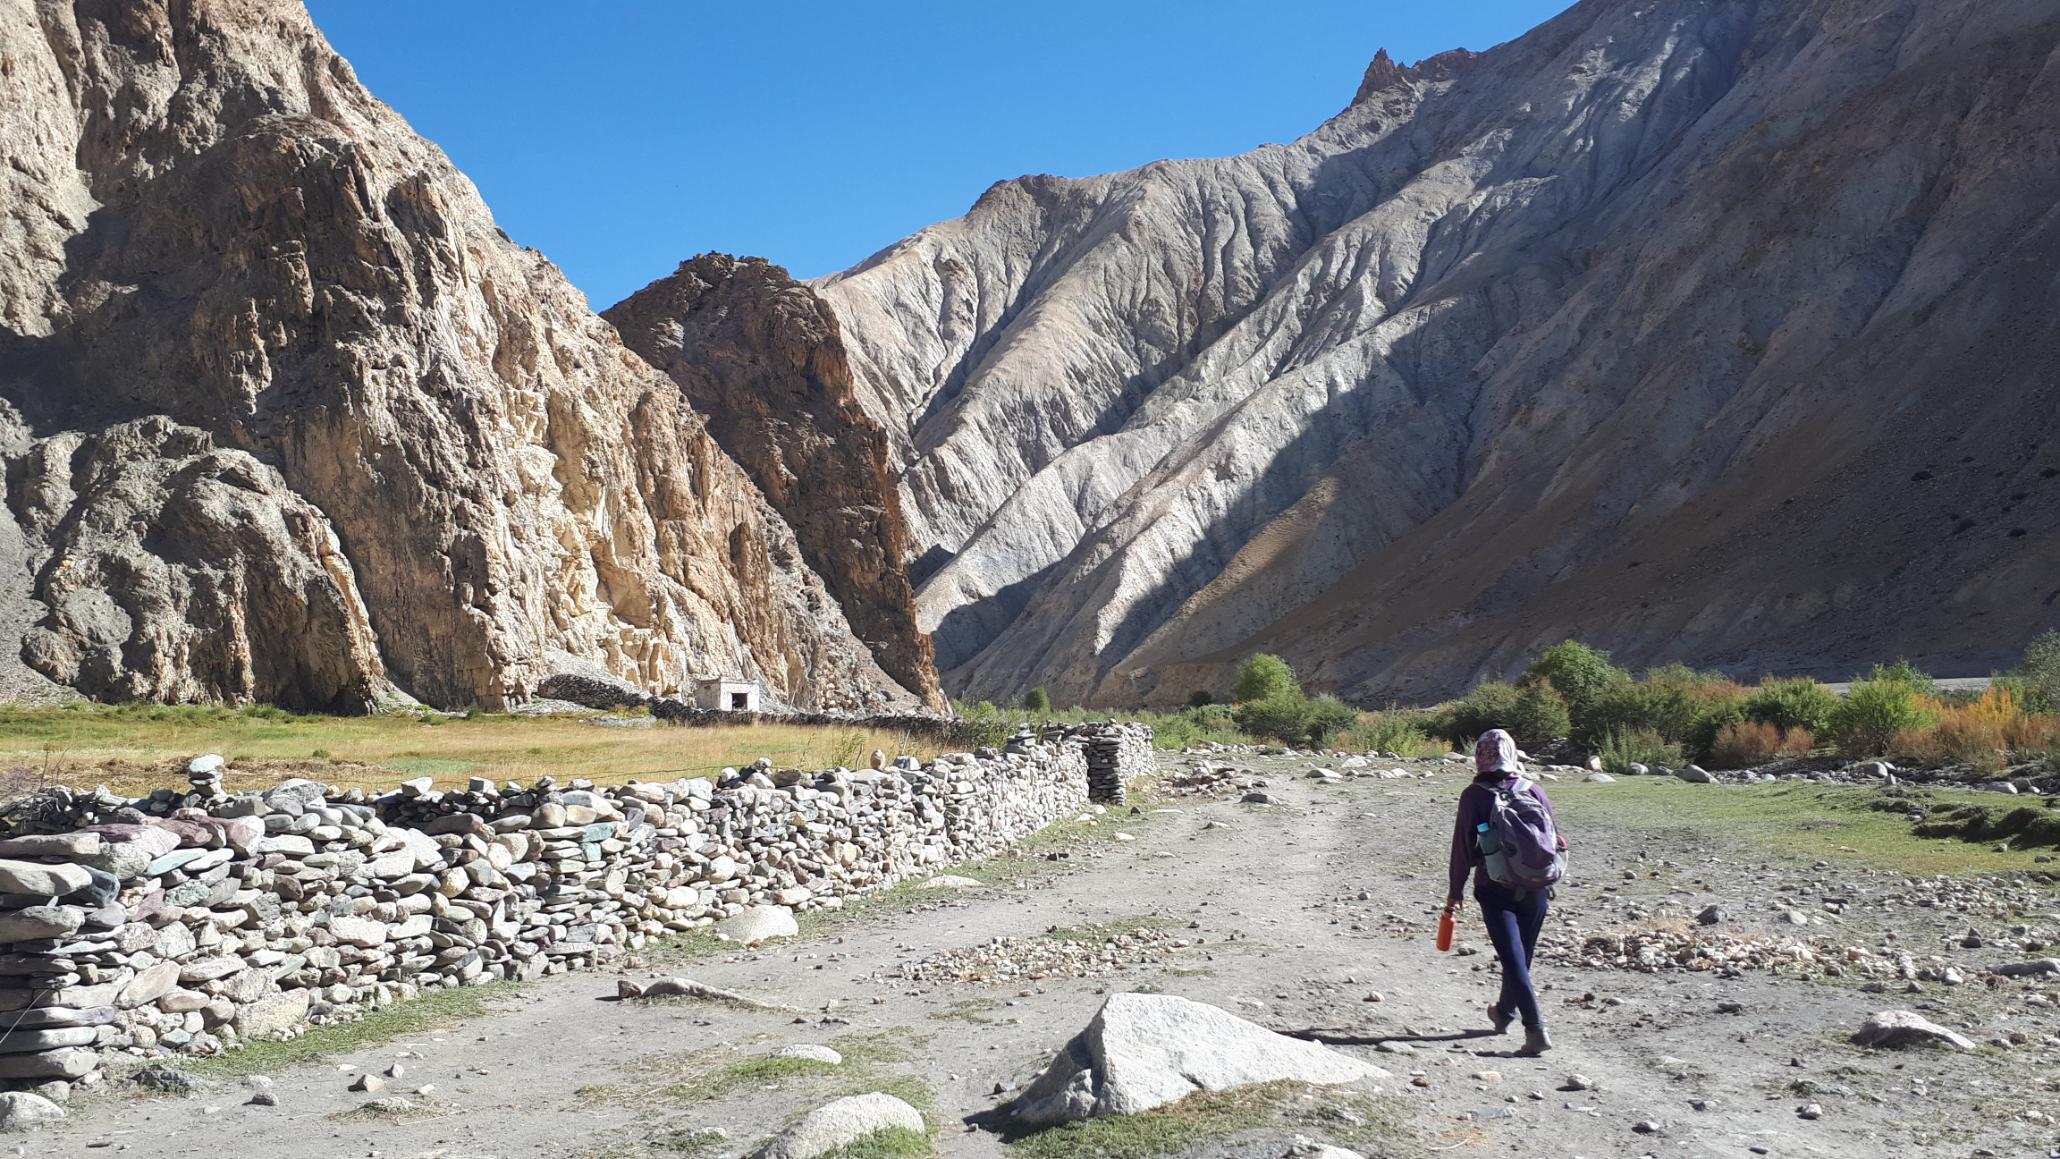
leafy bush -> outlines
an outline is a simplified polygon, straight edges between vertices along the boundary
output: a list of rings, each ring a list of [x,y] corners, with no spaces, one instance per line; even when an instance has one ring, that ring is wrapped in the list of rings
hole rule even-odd
[[[1305,721],[1305,734],[1309,744],[1320,747],[1326,744],[1333,736],[1358,724],[1360,719],[1359,711],[1330,694],[1322,694],[1308,701],[1308,711]]]
[[[1398,712],[1385,712],[1364,715],[1360,722],[1337,739],[1339,747],[1357,751],[1394,753],[1404,757],[1416,755],[1424,748],[1427,738],[1421,726],[1423,715]]]
[[[2024,660],[2015,674],[2021,693],[2021,702],[2029,712],[2048,713],[2060,711],[2060,631],[2049,631],[2033,639],[2026,649]]]
[[[1300,687],[1290,666],[1278,656],[1267,654],[1257,654],[1245,660],[1238,669],[1233,690],[1234,699],[1240,703],[1261,701],[1280,696],[1300,693]]]
[[[1215,699],[1212,693],[1205,689],[1196,689],[1190,693],[1187,699],[1188,706],[1192,708],[1206,707],[1213,704]]]
[[[1565,701],[1548,682],[1529,682],[1518,690],[1505,726],[1523,749],[1536,749],[1568,736],[1573,728]]]
[[[1433,731],[1450,742],[1456,748],[1464,748],[1486,730],[1501,727],[1506,728],[1517,712],[1518,690],[1512,685],[1497,681],[1488,681],[1478,685],[1461,698],[1443,707],[1432,718]]]
[[[1694,700],[1688,687],[1678,684],[1625,684],[1604,690],[1583,711],[1573,714],[1572,739],[1584,746],[1599,746],[1602,738],[1611,733],[1647,732],[1656,734],[1672,744],[1686,738],[1703,710]]]
[[[1643,764],[1649,769],[1672,769],[1682,766],[1682,752],[1678,745],[1649,730],[1615,730],[1602,737],[1599,754],[1605,770],[1618,775],[1628,774],[1631,764]]]
[[[1920,695],[1929,696],[1935,693],[1935,682],[1930,675],[1916,668],[1905,659],[1898,659],[1895,663],[1885,666],[1877,663],[1873,667],[1868,678],[1870,682],[1883,682],[1901,685]]]
[[[1758,720],[1743,720],[1724,724],[1715,733],[1708,757],[1714,767],[1725,769],[1749,768],[1777,758],[1807,755],[1815,746],[1815,739],[1807,729],[1787,728]]]
[[[1238,708],[1233,718],[1238,728],[1253,737],[1271,738],[1287,744],[1301,744],[1307,739],[1312,704],[1298,691],[1243,702]]]
[[[1889,749],[1896,756],[1929,766],[1960,765],[1991,773],[2008,765],[2012,751],[2041,751],[2050,749],[2054,730],[2052,718],[2026,713],[2009,687],[1992,687],[1968,704],[1936,704],[1927,706],[1935,719],[1927,726],[1915,726],[1899,731]]]
[[[1026,711],[1038,713],[1048,713],[1052,707],[1052,703],[1047,690],[1042,687],[1036,687],[1029,691],[1023,699],[1023,707]]]
[[[1836,694],[1811,678],[1765,679],[1746,700],[1743,707],[1744,714],[1750,720],[1772,726],[1777,730],[1802,729],[1815,735],[1830,731],[1832,717],[1841,703]]]
[[[1564,700],[1578,728],[1586,711],[1605,694],[1630,683],[1629,674],[1611,664],[1607,653],[1569,639],[1544,652],[1526,668],[1526,681],[1544,680],[1550,683]]]
[[[1849,757],[1861,758],[1887,755],[1901,733],[1928,728],[1935,722],[1935,716],[1925,705],[1917,688],[1891,671],[1877,666],[1875,670],[1882,677],[1855,683],[1831,715],[1828,729],[1842,751]]]

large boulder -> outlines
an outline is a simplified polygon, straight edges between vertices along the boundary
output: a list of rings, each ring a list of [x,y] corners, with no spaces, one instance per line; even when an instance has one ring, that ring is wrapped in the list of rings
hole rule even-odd
[[[927,1127],[920,1113],[906,1102],[889,1094],[875,1092],[840,1099],[814,1110],[755,1152],[755,1159],[814,1159],[879,1133],[899,1129],[927,1135]]]
[[[1861,1045],[1894,1048],[1914,1046],[1938,1045],[1971,1051],[1976,1049],[1975,1044],[1964,1036],[1931,1022],[1911,1011],[1894,1010],[1881,1012],[1868,1017],[1854,1036],[1854,1041]]]
[[[1009,1113],[1019,1124],[1037,1126],[1151,1110],[1200,1091],[1217,1091],[1274,1080],[1334,1084],[1389,1077],[1386,1071],[1318,1044],[1286,1037],[1207,1005],[1168,995],[1120,994],[1109,998],[1084,1031],[1075,1037],[1015,1101]]]
[[[0,1131],[26,1131],[44,1124],[63,1120],[66,1116],[64,1111],[52,1101],[39,1095],[24,1091],[0,1093]]]
[[[791,909],[784,906],[758,905],[716,923],[715,930],[723,938],[748,945],[775,938],[797,936],[800,930]]]

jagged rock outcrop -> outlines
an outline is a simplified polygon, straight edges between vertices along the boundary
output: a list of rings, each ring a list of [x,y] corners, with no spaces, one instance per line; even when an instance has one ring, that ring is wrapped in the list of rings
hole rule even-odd
[[[1955,672],[2002,665],[2055,616],[2050,562],[2060,544],[2054,202],[2060,194],[2060,0],[1997,5],[1971,0],[1586,0],[1516,42],[1403,67],[1377,57],[1351,106],[1306,138],[1231,158],[1168,162],[1084,181],[1032,176],[995,185],[964,218],[927,229],[817,286],[842,323],[861,399],[893,437],[917,559],[918,607],[955,694],[999,697],[1042,682],[1060,700],[1115,704],[1225,690],[1229,668],[1251,650],[1279,651],[1319,684],[1368,701],[1446,694],[1568,634],[1614,649],[1620,660],[1844,675],[1867,660],[1902,655]]]
[[[889,675],[937,709],[945,708],[929,636],[916,627],[913,592],[904,564],[909,545],[884,432],[858,404],[837,321],[817,294],[768,261],[710,253],[696,257],[603,313],[631,348],[672,377],[722,449],[745,470],[796,533],[803,559],[828,585],[855,631]]]
[[[359,85],[295,0],[3,0],[0,28],[0,396],[13,410],[5,437],[6,519],[0,519],[0,626],[22,629],[0,649],[9,685],[52,681],[106,696],[273,698],[307,706],[346,707],[386,680],[434,704],[498,706],[527,695],[564,655],[656,692],[728,672],[763,678],[772,697],[800,705],[859,708],[910,702],[859,643],[787,528],[664,376],[629,351],[546,259],[507,240],[464,175]]]

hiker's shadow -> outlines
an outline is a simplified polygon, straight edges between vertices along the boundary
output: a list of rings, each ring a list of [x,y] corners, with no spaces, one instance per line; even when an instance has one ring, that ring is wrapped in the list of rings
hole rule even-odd
[[[1498,1037],[1495,1031],[1484,1029],[1471,1030],[1442,1034],[1393,1033],[1389,1034],[1373,1034],[1362,1032],[1321,1028],[1278,1030],[1281,1035],[1331,1046],[1368,1046],[1377,1047],[1385,1043],[1418,1043],[1459,1042]]]

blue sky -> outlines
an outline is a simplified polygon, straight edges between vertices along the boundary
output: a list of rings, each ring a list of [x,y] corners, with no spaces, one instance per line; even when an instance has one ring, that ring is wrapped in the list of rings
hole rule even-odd
[[[1163,157],[1221,155],[1299,136],[1345,105],[1377,47],[1407,62],[1453,47],[1482,48],[1512,38],[1568,6],[1567,0],[1037,0],[1031,3],[924,0],[757,0],[605,0],[596,4],[526,0],[308,0],[316,21],[372,90],[443,147],[480,187],[504,230],[554,259],[600,309],[710,248],[771,258],[804,278],[842,269],[931,222],[958,216],[992,182],[1030,172],[1078,176],[1133,167]]]

